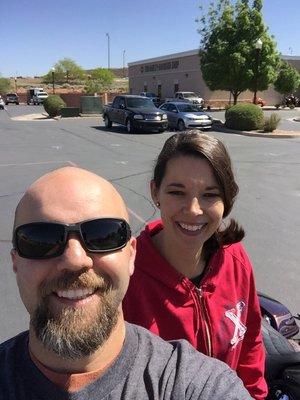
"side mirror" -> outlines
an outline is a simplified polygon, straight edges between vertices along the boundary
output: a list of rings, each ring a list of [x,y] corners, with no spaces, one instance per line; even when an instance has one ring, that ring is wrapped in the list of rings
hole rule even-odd
[[[124,104],[120,104],[119,107],[119,109],[125,109],[125,105]]]

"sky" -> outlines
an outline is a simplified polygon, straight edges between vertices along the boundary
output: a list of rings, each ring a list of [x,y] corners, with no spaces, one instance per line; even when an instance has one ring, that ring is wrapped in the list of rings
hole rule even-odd
[[[200,38],[195,20],[200,14],[199,5],[207,6],[210,0],[69,0],[0,0],[0,24],[1,28],[0,75],[5,77],[24,76],[40,76],[46,74],[57,61],[67,57],[72,59],[85,69],[108,66],[108,32],[110,47],[110,67],[114,69],[130,62],[199,48]],[[300,0],[264,0],[263,13],[265,23],[269,28],[269,33],[274,36],[277,43],[277,49],[284,55],[300,56]]]

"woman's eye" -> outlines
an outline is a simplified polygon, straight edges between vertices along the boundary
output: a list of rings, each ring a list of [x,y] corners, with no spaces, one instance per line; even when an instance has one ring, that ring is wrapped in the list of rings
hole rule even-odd
[[[210,198],[213,198],[220,197],[220,194],[218,193],[212,193],[208,192],[210,193],[206,193],[205,192],[204,197]]]
[[[184,195],[184,192],[176,190],[171,190],[173,191],[169,191],[168,194],[174,195],[177,196]]]

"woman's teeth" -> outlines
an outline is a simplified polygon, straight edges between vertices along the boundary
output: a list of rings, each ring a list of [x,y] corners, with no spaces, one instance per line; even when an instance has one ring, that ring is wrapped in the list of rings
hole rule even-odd
[[[179,224],[181,228],[186,229],[186,230],[195,232],[196,231],[201,230],[201,228],[205,225],[204,223],[200,224],[192,224],[180,223],[179,221],[178,225]]]

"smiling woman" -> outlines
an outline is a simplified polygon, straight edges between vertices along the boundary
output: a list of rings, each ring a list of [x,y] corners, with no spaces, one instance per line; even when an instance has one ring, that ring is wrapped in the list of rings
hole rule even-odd
[[[267,391],[264,375],[264,351],[260,329],[261,318],[251,264],[241,242],[245,231],[232,219],[226,224],[222,221],[231,211],[238,189],[232,170],[230,158],[225,147],[218,139],[202,134],[197,131],[191,131],[171,136],[166,142],[158,157],[151,186],[151,193],[154,202],[161,212],[161,220],[148,224],[137,240],[137,255],[134,274],[130,282],[129,289],[123,303],[125,318],[129,321],[145,327],[167,340],[184,338],[200,351],[223,361],[235,370],[254,399],[265,399]]]

